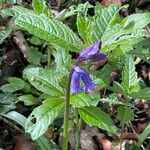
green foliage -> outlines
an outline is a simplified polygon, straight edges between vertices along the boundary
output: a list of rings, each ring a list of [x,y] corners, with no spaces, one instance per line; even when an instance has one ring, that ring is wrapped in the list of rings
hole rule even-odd
[[[38,52],[38,48],[30,47],[28,50],[28,56],[29,54],[28,61],[29,63],[36,66],[36,65],[40,65],[41,57],[42,57],[42,53]]]
[[[99,84],[100,86],[104,86],[109,85],[110,79],[111,81],[111,77],[112,67],[108,64],[106,64],[101,70],[97,71],[91,72],[97,79],[100,79],[100,83]]]
[[[146,13],[138,14],[134,14],[130,15],[124,19],[124,26],[127,27],[132,25],[133,30],[135,28],[143,28],[149,24],[150,22],[150,13],[148,12],[144,12]]]
[[[148,86],[147,88],[141,89],[139,91],[131,93],[131,96],[136,99],[137,98],[141,99],[150,100],[150,89]]]
[[[71,51],[78,51],[82,48],[80,39],[79,39],[71,29],[55,19],[49,20],[46,16],[42,15],[38,16],[33,14],[31,16],[31,14],[28,16],[24,15],[20,15],[15,21],[16,24],[23,28],[27,30],[31,33],[40,38],[50,43],[55,44],[64,48]]]
[[[9,77],[8,80],[9,84],[6,84],[1,87],[1,90],[4,92],[15,92],[24,88],[25,87],[25,83],[22,79],[14,77]]]
[[[61,114],[63,106],[64,106],[64,101],[63,99],[53,98],[52,98],[44,100],[42,105],[34,109],[30,115],[26,123],[25,129],[27,133],[30,133],[33,140],[35,140],[43,134],[45,133],[48,128],[49,125],[52,124],[55,119]],[[33,124],[32,121],[35,120],[35,121]]]
[[[71,54],[70,56],[69,52],[62,48],[58,46],[55,46],[56,51],[53,52],[53,54],[55,58],[56,68],[60,70],[60,69],[64,67],[68,69],[70,68],[70,65],[72,60],[71,59]]]
[[[85,93],[80,93],[77,95],[72,95],[70,99],[70,104],[75,107],[81,108],[85,106],[90,106],[92,101],[91,100],[90,96],[89,95],[85,95]]]
[[[49,95],[54,95],[52,96],[58,95],[56,96],[63,95],[64,95],[64,91],[62,87],[59,84],[60,79],[64,76],[63,75],[61,72],[54,71],[54,70],[38,68],[29,68],[24,71],[24,75],[26,76],[28,80],[36,89]]]
[[[1,45],[8,36],[9,36],[12,31],[11,29],[6,29],[0,32],[0,43]]]
[[[88,125],[93,126],[98,126],[100,128],[112,133],[115,133],[115,129],[113,123],[113,122],[109,116],[103,112],[100,108],[92,106],[88,106],[90,107],[83,107],[78,109],[78,111],[80,116]]]
[[[15,99],[12,93],[4,93],[0,94],[0,115],[2,115],[11,110],[15,108],[15,107],[14,103]]]
[[[52,14],[50,10],[46,4],[46,1],[44,0],[33,0],[32,3],[34,11],[39,15],[43,13],[43,15],[44,13],[47,17],[52,18]]]
[[[37,45],[42,45],[43,44],[43,40],[42,40],[37,37],[33,36],[29,39],[28,39],[32,44]]]
[[[109,30],[107,29],[111,27],[110,26],[111,22],[115,19],[116,12],[117,14],[120,8],[118,7],[120,6],[115,5],[111,5],[107,8],[104,8],[102,9],[100,14],[98,13],[99,14],[95,16],[94,25],[92,34],[91,38],[92,42],[95,42],[102,38],[102,37],[106,30]]]
[[[90,44],[90,37],[92,32],[92,28],[93,24],[92,19],[85,16],[83,16],[79,13],[77,16],[77,26],[79,34],[83,39],[87,46],[88,45]]]
[[[118,109],[118,118],[120,121],[121,126],[124,127],[125,124],[133,120],[134,118],[134,114],[132,110],[133,109],[128,108],[130,107],[123,106],[119,106]]]
[[[135,72],[135,67],[134,63],[133,58],[129,56],[129,57],[127,56],[125,60],[125,66],[123,67],[122,78],[122,82],[121,84],[125,91],[129,94],[133,92],[136,92],[140,89],[139,84],[139,80],[137,74],[136,70]]]
[[[74,5],[72,5],[68,8],[70,9],[63,9],[56,17],[57,19],[62,21],[68,18],[69,17],[70,17],[79,13],[86,14],[87,14],[87,11],[88,9],[94,7],[88,2],[87,2],[83,4],[79,4],[78,6]]]
[[[17,102],[20,101],[25,102],[23,103],[27,106],[34,105],[38,103],[37,99],[32,95],[30,94],[26,95],[19,96]]]

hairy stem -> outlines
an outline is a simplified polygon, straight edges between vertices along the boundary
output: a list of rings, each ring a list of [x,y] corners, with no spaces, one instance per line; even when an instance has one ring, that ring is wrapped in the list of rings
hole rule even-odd
[[[77,110],[76,112],[77,118],[77,125],[76,138],[76,143],[75,150],[79,150],[80,146],[80,141],[81,131],[81,127],[82,121],[78,114]]]
[[[73,70],[72,68],[69,75],[68,84],[67,82],[66,96],[64,110],[64,126],[63,139],[64,137],[63,142],[63,150],[68,150],[68,136],[69,138],[68,128],[69,114],[69,109],[70,105],[69,107],[70,101],[70,92],[71,80],[73,72]]]

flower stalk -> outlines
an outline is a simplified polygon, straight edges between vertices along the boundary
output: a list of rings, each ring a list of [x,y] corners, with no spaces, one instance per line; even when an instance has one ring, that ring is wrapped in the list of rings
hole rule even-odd
[[[69,115],[69,109],[70,105],[69,107],[70,103],[70,90],[71,82],[73,71],[73,69],[71,69],[68,80],[66,92],[66,96],[64,110],[64,129],[63,138],[64,136],[63,143],[63,150],[68,150],[68,137],[69,139],[68,129]]]
[[[77,125],[76,137],[76,141],[75,150],[79,150],[80,146],[80,142],[81,132],[81,128],[82,122],[81,118],[80,118],[78,113],[76,109],[76,113]]]

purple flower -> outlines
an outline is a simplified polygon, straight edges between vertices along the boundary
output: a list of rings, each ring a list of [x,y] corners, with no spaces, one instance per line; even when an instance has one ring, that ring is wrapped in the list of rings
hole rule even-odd
[[[106,58],[107,56],[107,55],[100,53],[99,54],[99,49],[101,49],[101,45],[102,43],[103,42],[100,41],[96,42],[96,43],[89,46],[90,47],[85,48],[80,52],[79,59],[80,60],[88,59],[88,60],[92,61],[92,62],[101,60]]]
[[[89,76],[89,75],[86,71],[86,70],[77,66],[74,66],[73,68],[74,70],[72,75],[71,84],[71,91],[75,93],[79,93],[81,90],[85,90],[87,93],[89,90],[93,90],[95,89],[95,85],[92,81],[92,80]],[[80,82],[82,81],[84,83],[84,87],[82,87]]]

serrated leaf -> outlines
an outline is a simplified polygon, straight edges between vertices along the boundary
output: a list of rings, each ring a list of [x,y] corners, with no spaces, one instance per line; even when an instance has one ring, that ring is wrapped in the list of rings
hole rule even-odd
[[[27,106],[34,105],[38,103],[37,99],[32,95],[30,94],[26,95],[19,96],[17,102],[20,101],[25,102],[23,103]]]
[[[129,28],[131,29],[126,29],[120,24],[116,24],[116,25],[107,30],[106,30],[101,39],[102,41],[102,50],[100,51],[104,52],[108,51],[113,50],[117,47],[121,45],[128,45],[129,42],[132,46],[138,43],[146,34],[145,30],[141,29],[135,29]]]
[[[62,99],[55,98],[51,99],[44,100],[42,105],[34,109],[33,111],[28,118],[25,126],[25,130],[26,132],[31,134],[32,139],[35,140],[39,137],[45,133],[48,128],[49,125],[52,124],[55,119],[61,114],[63,106],[64,106],[64,100]],[[35,123],[32,123],[32,120],[35,119]]]
[[[23,89],[25,87],[25,83],[22,79],[14,77],[10,77],[8,78],[9,84],[6,84],[1,87],[1,90],[4,92],[13,92]]]
[[[96,17],[94,23],[95,24],[93,29],[93,33],[91,37],[92,41],[92,42],[96,42],[96,41],[100,40],[105,31],[109,28],[109,26],[111,23],[115,18],[115,16],[118,12],[120,8],[118,7],[120,6],[114,5],[110,5],[109,7],[102,9],[101,14],[97,16]]]
[[[90,44],[90,37],[92,32],[92,28],[93,24],[92,19],[89,18],[85,16],[83,16],[79,13],[77,16],[77,27],[79,34],[83,39],[87,46],[88,45]]]
[[[71,54],[70,56],[69,52],[62,48],[58,46],[54,46],[56,50],[56,51],[53,52],[54,58],[55,56],[55,62],[58,70],[59,69],[63,67],[67,68],[70,67],[71,61]]]
[[[12,31],[11,29],[6,29],[0,32],[0,43],[1,45],[8,36],[9,36]]]
[[[83,48],[82,47],[81,43],[82,44],[80,40],[74,32],[68,27],[62,23],[54,19],[49,20],[46,16],[38,16],[33,14],[29,16],[24,15],[17,17],[17,19],[15,21],[16,24],[23,28],[27,30],[32,34],[44,40],[53,44],[55,44],[64,48],[67,50],[74,51],[78,51]]]
[[[108,88],[116,93],[122,93],[120,94],[126,95],[126,93],[124,89],[121,84],[115,81],[113,83],[113,87],[110,87]]]
[[[109,132],[114,133],[115,133],[115,129],[113,123],[113,122],[110,117],[99,108],[97,107],[91,106],[89,107],[83,107],[78,109],[79,114],[82,119],[89,125],[92,126],[96,126]]]
[[[135,71],[135,67],[134,62],[132,57],[128,56],[127,56],[125,60],[125,66],[123,67],[122,76],[122,82],[121,84],[122,86],[129,95],[131,92],[136,92],[140,89],[138,75],[137,77],[137,72]]]
[[[133,28],[136,28],[141,29],[148,25],[150,22],[150,13],[149,12],[145,12],[147,13],[135,14],[129,15],[129,16],[125,18],[123,22],[124,22],[124,27],[126,27],[130,25],[132,23],[133,24]]]
[[[16,18],[18,16],[21,15],[25,15],[30,16],[31,14],[35,14],[34,11],[21,6],[13,6],[13,7],[9,9],[13,14]]]
[[[90,96],[86,95],[84,94],[86,93],[80,93],[77,95],[71,95],[70,100],[70,104],[74,106],[75,107],[81,108],[82,107],[86,106],[90,106],[92,102]]]
[[[119,106],[118,109],[118,118],[120,121],[122,128],[124,125],[125,124],[133,120],[134,118],[134,114],[132,110],[133,109],[128,108],[130,107],[123,106]]]
[[[38,52],[38,48],[30,47],[28,50],[28,62],[33,65],[40,65],[41,57],[42,57],[42,53]]]
[[[101,79],[104,85],[105,85],[109,84],[111,77],[112,67],[110,65],[106,65],[99,71],[95,71],[94,74],[97,78]]]
[[[28,40],[34,45],[41,45],[45,42],[44,41],[37,37],[33,36],[29,39]]]
[[[53,70],[40,68],[29,68],[24,71],[24,74],[32,85],[38,90],[45,93],[49,95],[64,95],[64,91],[62,87],[60,87],[59,82],[63,75],[62,76],[61,72],[57,73],[59,72]]]
[[[43,13],[43,15],[44,13],[47,17],[52,18],[52,14],[50,10],[46,4],[46,1],[44,0],[34,0],[32,1],[32,5],[34,9],[34,10],[38,15]]]
[[[145,89],[140,89],[139,91],[131,93],[131,96],[136,99],[137,98],[141,99],[150,100],[150,88],[143,88]]]

